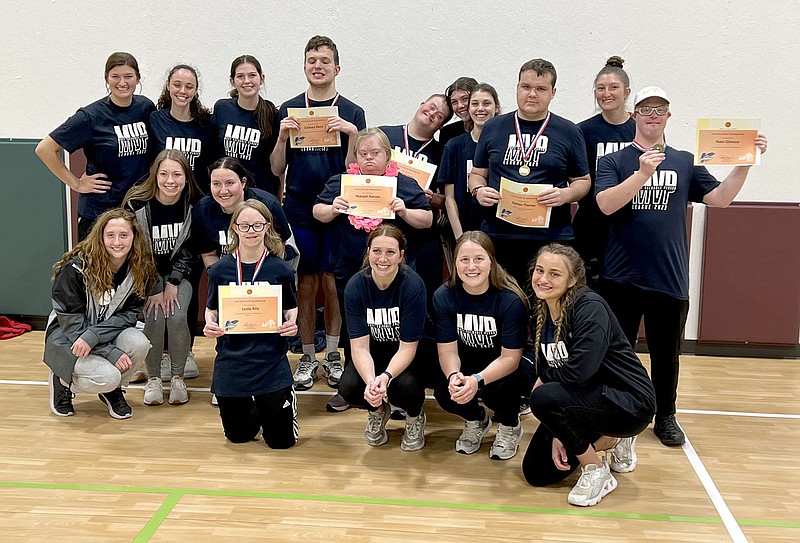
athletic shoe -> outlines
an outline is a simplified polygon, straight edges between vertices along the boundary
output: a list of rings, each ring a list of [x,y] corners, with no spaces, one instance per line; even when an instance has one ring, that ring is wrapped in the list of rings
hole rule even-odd
[[[386,428],[389,418],[389,409],[387,403],[382,403],[380,407],[374,411],[368,411],[368,420],[364,435],[367,443],[372,446],[380,446],[384,444],[388,441],[388,435]]]
[[[590,464],[581,467],[581,475],[576,484],[570,492],[568,496],[568,502],[573,505],[585,507],[589,506],[593,506],[600,502],[602,498],[617,488],[617,481],[613,476],[607,463],[601,458],[600,465]]]
[[[344,368],[341,359],[341,354],[337,351],[332,351],[327,353],[322,363],[323,373],[329,386],[333,388],[338,388]]]
[[[636,436],[619,439],[616,444],[612,448],[608,450],[609,458],[609,465],[611,470],[618,473],[627,473],[635,470],[637,463],[637,456],[635,450],[635,446]]]
[[[148,380],[144,390],[143,401],[144,405],[149,405],[151,406],[163,404],[164,399],[163,394],[163,385],[159,377],[153,377]]]
[[[675,415],[670,415],[664,418],[656,418],[654,426],[654,433],[665,446],[682,446],[685,442],[685,435],[677,421]]]
[[[148,379],[147,373],[144,369],[139,369],[134,372],[130,380],[130,383],[137,383],[146,382]]]
[[[294,384],[296,390],[305,390],[309,389],[313,386],[319,366],[317,360],[313,359],[307,354],[303,354],[299,361],[295,372],[293,376]]]
[[[514,457],[517,453],[520,439],[524,432],[520,421],[516,426],[507,426],[499,423],[494,441],[490,449],[489,454],[490,458],[494,460],[508,460]]]
[[[529,399],[530,398],[526,397],[521,399],[521,401],[519,411],[519,415],[521,416],[526,415],[530,415],[531,411],[529,403]]]
[[[185,379],[193,379],[199,377],[199,369],[196,363],[194,355],[190,350],[186,359],[183,377]],[[162,353],[161,364],[161,378],[163,382],[170,382],[172,377],[171,358],[168,353]]]
[[[187,403],[189,400],[189,394],[183,379],[181,376],[176,375],[171,378],[170,386],[169,403],[172,405],[179,405]]]
[[[212,394],[212,396],[210,402],[213,407],[218,407],[218,402],[216,394]]]
[[[162,382],[170,382],[172,374],[171,367],[171,358],[168,352],[163,352],[161,356],[161,364],[160,368],[161,378]]]
[[[126,401],[124,396],[124,392],[120,387],[112,391],[104,393],[98,395],[99,399],[107,406],[110,416],[116,419],[126,419],[132,417],[132,409]]]
[[[60,378],[50,371],[48,382],[50,394],[50,404],[51,410],[55,415],[63,417],[71,416],[75,414],[74,408],[72,402],[74,395],[69,388],[62,383]]]
[[[471,421],[466,421],[462,432],[455,444],[455,450],[460,453],[465,454],[472,454],[476,452],[480,449],[482,440],[486,435],[491,427],[492,423],[486,411],[484,409],[484,416],[483,420]]]
[[[326,410],[330,412],[341,412],[346,411],[350,407],[349,405],[339,393],[331,397],[326,404]]]
[[[418,416],[414,417],[406,416],[405,432],[401,441],[401,450],[411,452],[419,450],[423,448],[425,444],[425,438],[424,434],[427,418],[423,409]]]

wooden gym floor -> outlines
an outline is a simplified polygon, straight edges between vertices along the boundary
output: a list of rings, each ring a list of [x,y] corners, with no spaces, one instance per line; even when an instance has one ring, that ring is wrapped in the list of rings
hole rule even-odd
[[[74,399],[75,417],[56,418],[48,408],[47,369],[41,361],[43,332],[35,332],[0,343],[0,542],[75,541],[88,542],[245,541],[445,542],[466,541],[703,541],[800,542],[800,470],[796,453],[800,445],[800,361],[683,356],[679,400],[679,419],[689,439],[683,448],[663,448],[649,429],[637,441],[639,464],[636,472],[616,475],[620,487],[594,508],[577,508],[567,504],[566,496],[577,476],[549,489],[527,487],[520,473],[521,458],[538,421],[527,415],[523,421],[525,436],[517,458],[499,463],[487,458],[493,429],[478,454],[467,456],[456,454],[452,446],[463,425],[430,400],[425,403],[429,417],[426,448],[413,454],[399,450],[402,422],[390,422],[390,441],[383,447],[371,448],[363,440],[365,412],[326,413],[324,406],[332,391],[321,381],[299,397],[300,442],[288,451],[270,451],[259,441],[235,446],[225,441],[216,409],[209,404],[213,342],[199,337],[194,348],[202,376],[187,382],[193,395],[185,406],[144,407],[141,386],[130,386],[127,397],[135,416],[122,422],[111,418],[96,396],[80,395]]]

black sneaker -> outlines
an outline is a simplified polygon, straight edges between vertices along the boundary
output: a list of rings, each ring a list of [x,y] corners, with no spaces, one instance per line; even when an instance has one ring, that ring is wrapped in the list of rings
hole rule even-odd
[[[659,438],[663,445],[670,446],[682,446],[685,442],[685,435],[677,421],[675,415],[670,415],[663,418],[657,418],[654,427],[654,433]]]
[[[123,391],[120,387],[110,392],[98,394],[99,399],[108,407],[109,415],[116,419],[126,419],[132,417],[132,410],[128,403],[125,400]]]
[[[74,408],[72,403],[72,399],[74,395],[68,387],[62,384],[60,378],[51,372],[49,376],[50,404],[51,410],[55,415],[63,417],[71,416],[75,414]]]

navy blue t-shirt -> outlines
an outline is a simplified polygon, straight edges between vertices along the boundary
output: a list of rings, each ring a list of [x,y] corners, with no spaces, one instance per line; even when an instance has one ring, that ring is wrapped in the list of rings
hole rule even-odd
[[[215,361],[211,388],[216,395],[238,397],[266,394],[292,385],[292,375],[287,356],[287,339],[276,333],[264,334],[226,334],[217,339]],[[284,311],[297,307],[294,283],[294,273],[290,265],[271,253],[264,261],[257,277],[253,278],[256,264],[242,264],[243,282],[265,282],[282,287],[282,302]],[[225,255],[221,260],[208,268],[208,296],[207,307],[211,310],[219,310],[218,286],[235,283],[237,276],[237,263],[233,255]]]
[[[367,247],[367,240],[369,233],[355,228],[349,221],[349,215],[339,214],[330,224],[333,229],[332,240],[333,249],[330,258],[335,274],[338,270],[341,275],[349,275],[348,270],[357,269],[362,260]],[[420,209],[431,210],[430,205],[424,193],[415,180],[402,174],[398,174],[397,181],[397,197],[404,201],[407,209]],[[315,203],[319,203],[331,205],[334,199],[341,194],[341,175],[334,175],[328,181]],[[386,219],[382,222],[396,225],[403,231],[407,238],[412,238],[417,235],[414,228],[409,225],[397,215],[394,220]]]
[[[369,337],[371,355],[376,365],[385,367],[398,350],[401,341],[408,343],[419,341],[423,337],[426,315],[426,292],[422,279],[410,268],[401,266],[393,282],[384,290],[379,289],[371,277],[371,270],[367,268],[353,276],[348,282],[344,294],[347,328],[351,338]]]
[[[631,201],[610,216],[611,227],[609,241],[606,251],[602,277],[619,282],[627,282],[644,289],[661,292],[678,299],[688,300],[688,247],[686,231],[687,206],[689,202],[701,202],[706,194],[718,186],[719,182],[702,166],[693,166],[694,158],[691,153],[667,147],[665,159]],[[598,165],[596,184],[597,194],[619,184],[639,170],[639,158],[642,152],[633,145],[602,158]]]
[[[228,232],[232,215],[224,211],[220,204],[215,201],[210,194],[202,198],[192,210],[192,246],[195,254],[203,254],[215,251],[218,257],[227,254],[229,243]],[[263,190],[252,188],[246,188],[244,195],[244,200],[253,198],[265,204],[273,216],[274,226],[276,232],[284,242],[290,237],[291,231],[282,208],[275,196]]]
[[[405,153],[414,158],[437,166],[437,169],[434,175],[429,188],[435,192],[439,188],[438,179],[439,171],[443,150],[443,145],[433,138],[429,143],[425,141],[416,139],[409,135],[408,138],[409,148],[407,153],[405,146],[405,141],[403,133],[403,125],[396,126],[381,126],[379,127],[386,135],[393,149],[401,153]]]
[[[163,108],[152,113],[150,117],[150,124],[152,143],[152,154],[154,158],[161,150],[170,149],[182,151],[188,158],[194,178],[200,188],[207,194],[209,193],[209,180],[208,167],[216,158],[217,146],[214,126],[209,122],[202,123],[196,120],[186,121],[179,121],[172,116],[168,108]]]
[[[489,187],[499,190],[501,176],[516,182],[531,184],[550,184],[557,188],[566,188],[569,184],[569,179],[584,176],[589,172],[583,135],[575,124],[553,113],[529,160],[530,173],[524,177],[520,175],[519,168],[523,163],[522,152],[517,140],[514,119],[516,111],[489,119],[485,125],[478,142],[474,158],[474,168],[488,168],[489,172],[487,183]],[[548,240],[569,240],[573,238],[569,204],[552,208],[549,228],[527,228],[514,225],[496,218],[496,205],[486,208],[482,230],[493,237],[506,238]],[[544,122],[519,120],[524,146],[529,146]]]
[[[184,207],[182,202],[172,205],[164,205],[153,197],[149,202],[151,225],[151,230],[150,234],[153,254],[159,275],[169,275],[172,270],[171,259],[171,254],[180,235],[185,219]]]
[[[128,189],[149,173],[148,143],[150,114],[156,109],[153,102],[144,96],[134,95],[130,106],[120,107],[113,103],[109,97],[105,97],[80,109],[50,134],[51,138],[70,154],[82,148],[87,159],[86,174],[104,173],[112,185],[106,193],[78,194],[78,215],[92,221],[105,211],[120,206]]]
[[[484,294],[472,295],[466,292],[461,285],[453,286],[446,284],[439,287],[433,296],[434,318],[436,326],[436,342],[441,343],[450,343],[456,340],[462,373],[469,374],[479,372],[500,356],[502,348],[513,349],[522,349],[526,342],[527,313],[524,304],[517,294],[506,290],[501,290],[491,287]]]
[[[438,171],[440,184],[445,185],[450,184],[454,185],[454,197],[458,208],[459,218],[463,231],[479,230],[483,219],[483,207],[472,197],[467,185],[468,177],[473,165],[473,160],[477,144],[469,133],[465,133],[448,141],[443,152],[442,161]]]
[[[212,120],[217,138],[218,150],[214,159],[226,156],[238,159],[247,170],[255,177],[253,181],[256,187],[276,195],[279,188],[279,178],[272,173],[270,163],[270,156],[277,141],[279,126],[279,120],[276,116],[273,120],[272,133],[267,139],[262,139],[262,133],[258,125],[255,115],[255,111],[247,110],[239,106],[237,98],[219,99],[215,104]]]
[[[465,123],[461,120],[458,117],[456,121],[446,125],[439,130],[439,136],[438,140],[443,147],[446,147],[447,143],[451,140],[464,134],[466,131]]]
[[[286,176],[286,185],[285,212],[290,223],[298,227],[309,228],[320,225],[313,218],[312,209],[317,197],[323,190],[328,179],[332,176],[346,171],[346,161],[350,137],[342,132],[340,147],[291,148],[287,141],[286,150],[286,162],[288,169]],[[367,127],[364,109],[340,95],[335,105],[338,107],[339,117],[355,125],[359,131]],[[288,117],[288,108],[306,108],[305,92],[281,104],[277,121]],[[309,100],[310,107],[326,107],[331,105],[333,99],[323,101]]]

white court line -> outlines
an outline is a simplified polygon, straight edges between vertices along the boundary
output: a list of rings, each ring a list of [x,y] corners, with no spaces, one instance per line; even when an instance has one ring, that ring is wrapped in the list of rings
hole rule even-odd
[[[734,543],[748,543],[748,540],[736,520],[698,455],[687,436],[682,448],[695,472],[700,480],[708,495],[719,514],[731,538]]]
[[[800,414],[774,414],[766,413],[744,412],[721,411],[709,410],[678,409],[677,413],[688,414],[713,415],[745,417],[764,418],[777,418],[800,419]]]

